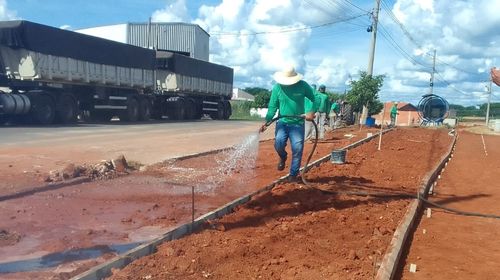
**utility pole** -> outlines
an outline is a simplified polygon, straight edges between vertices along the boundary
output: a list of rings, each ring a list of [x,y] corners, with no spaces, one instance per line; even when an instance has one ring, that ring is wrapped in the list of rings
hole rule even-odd
[[[430,94],[433,94],[434,78],[435,73],[436,57],[436,49],[434,49],[433,62],[433,66],[431,75],[430,84]]]
[[[490,107],[491,98],[492,92],[492,80],[490,79],[488,90],[488,99],[486,115],[486,127],[488,127],[489,123]]]
[[[375,54],[376,40],[377,33],[378,19],[380,7],[380,0],[375,0],[375,8],[373,14],[373,19],[371,32],[372,32],[371,44],[370,49],[368,65],[367,74],[370,78],[372,76],[373,72],[374,58]],[[368,113],[368,109],[365,103],[363,106],[362,114],[360,120],[360,125],[362,125],[364,120],[366,120]]]

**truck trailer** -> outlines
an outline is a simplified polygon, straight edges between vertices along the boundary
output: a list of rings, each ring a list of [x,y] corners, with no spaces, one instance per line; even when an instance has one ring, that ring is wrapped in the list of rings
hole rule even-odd
[[[74,123],[78,120],[109,121],[114,117],[126,122],[145,121],[167,117],[176,120],[192,120],[207,115],[214,119],[228,119],[231,114],[230,100],[232,95],[233,77],[233,69],[228,67],[196,59],[177,53],[161,50],[154,50],[130,45],[22,20],[0,22],[0,123],[13,122],[30,122],[43,125],[56,123],[67,124]]]

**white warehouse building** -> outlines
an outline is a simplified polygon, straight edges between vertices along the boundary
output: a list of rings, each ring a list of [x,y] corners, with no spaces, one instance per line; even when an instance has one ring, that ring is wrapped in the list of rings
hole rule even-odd
[[[181,53],[200,60],[209,61],[209,39],[210,35],[203,29],[199,25],[186,23],[159,23],[155,22],[149,23],[128,23],[104,26],[75,30],[77,32],[89,35],[129,44],[146,48],[151,48]]]

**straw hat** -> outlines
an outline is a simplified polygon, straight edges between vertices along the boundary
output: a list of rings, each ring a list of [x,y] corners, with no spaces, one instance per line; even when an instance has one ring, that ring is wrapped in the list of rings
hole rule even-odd
[[[293,66],[289,66],[287,67],[281,71],[276,72],[273,77],[276,82],[283,85],[292,85],[298,82],[302,79],[302,75],[297,73],[294,68]]]

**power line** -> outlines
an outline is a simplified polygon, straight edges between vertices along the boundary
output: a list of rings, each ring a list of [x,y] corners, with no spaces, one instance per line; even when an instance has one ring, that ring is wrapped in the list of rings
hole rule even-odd
[[[406,59],[414,64],[417,64],[427,69],[430,69],[431,67],[417,60],[400,46],[397,42],[382,24],[379,21],[379,25],[382,37],[384,37],[389,44]]]
[[[460,90],[453,85],[445,79],[444,78],[441,74],[440,72],[436,71],[435,73],[439,76],[438,80],[445,82],[448,86],[457,92],[463,94],[467,95],[467,93],[461,90]]]
[[[384,2],[386,1],[382,0],[382,8],[388,15],[400,28],[405,36],[413,43],[419,48],[422,49],[421,44],[418,43],[409,32],[404,25],[394,14],[391,10],[389,6]]]
[[[345,0],[345,2],[346,2],[352,6],[364,12],[370,12],[366,10],[365,10],[362,8],[356,5],[349,0]]]
[[[347,18],[341,19],[334,21],[321,24],[312,26],[308,26],[295,28],[285,28],[280,30],[272,31],[249,32],[249,33],[230,32],[226,32],[210,33],[211,36],[249,36],[267,34],[289,33],[313,29],[320,28],[340,23],[349,21],[366,15],[367,14],[361,14]]]

